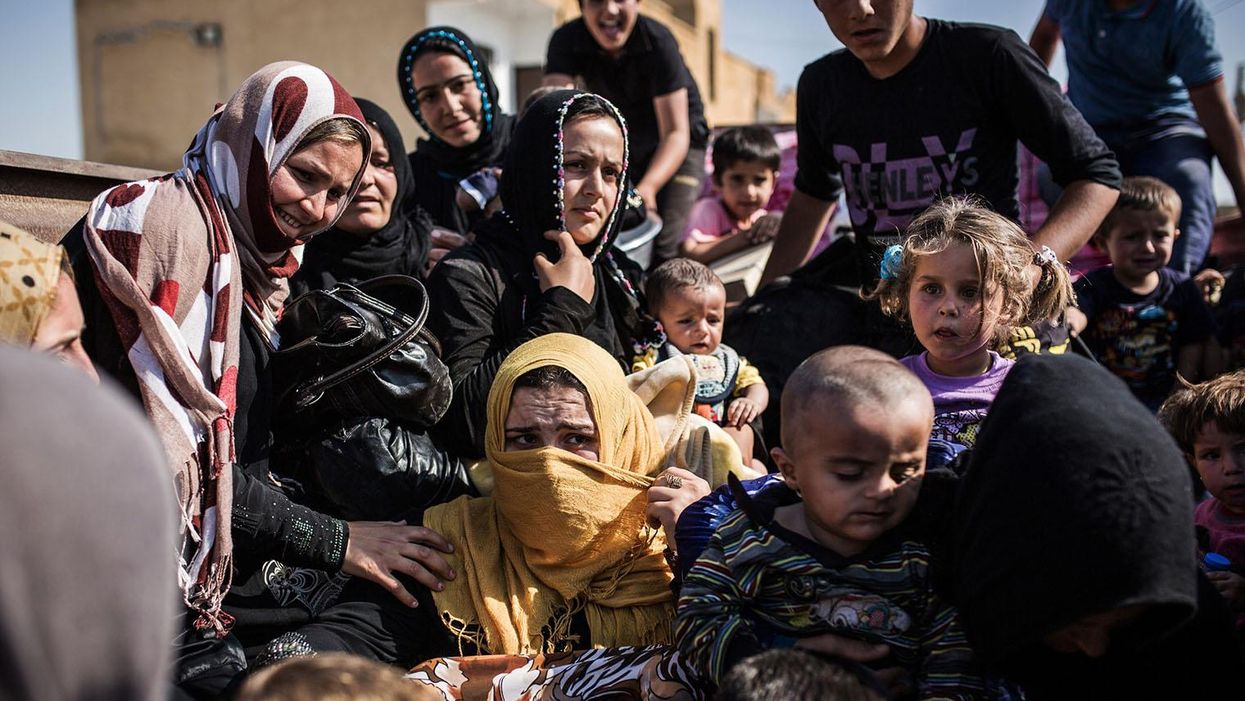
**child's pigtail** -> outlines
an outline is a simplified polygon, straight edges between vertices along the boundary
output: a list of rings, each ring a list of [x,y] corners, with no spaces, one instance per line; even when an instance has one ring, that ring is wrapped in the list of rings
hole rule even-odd
[[[893,244],[885,249],[879,265],[879,280],[873,291],[867,291],[862,288],[861,297],[866,300],[877,299],[884,313],[901,320],[906,315],[907,281],[911,277],[910,270],[905,270],[905,250],[903,244]]]
[[[1076,303],[1070,275],[1066,267],[1058,258],[1054,251],[1047,246],[1043,246],[1035,253],[1033,261],[1040,271],[1039,281],[1033,293],[1027,316],[1030,323],[1056,318],[1062,315],[1068,307]]]

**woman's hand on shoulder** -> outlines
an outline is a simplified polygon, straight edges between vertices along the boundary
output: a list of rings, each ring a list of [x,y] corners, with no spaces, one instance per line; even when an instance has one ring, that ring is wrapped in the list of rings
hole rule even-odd
[[[393,576],[399,573],[407,575],[433,591],[442,591],[445,581],[452,581],[457,575],[440,553],[453,553],[453,547],[443,536],[428,528],[408,525],[404,522],[351,522],[342,572],[375,582],[388,590],[406,606],[417,607],[417,599]]]
[[[676,467],[669,467],[657,476],[648,490],[648,500],[647,515],[650,525],[655,527],[659,525],[663,528],[667,541],[671,548],[675,548],[675,529],[679,516],[687,507],[710,493],[711,489],[705,480],[687,470]]]
[[[551,262],[542,252],[536,255],[533,262],[538,279],[540,290],[544,292],[555,287],[564,287],[574,293],[586,302],[591,303],[595,292],[595,282],[592,265],[588,258],[584,256],[568,232],[551,230],[544,233],[545,239],[558,242],[560,253],[557,262]]]

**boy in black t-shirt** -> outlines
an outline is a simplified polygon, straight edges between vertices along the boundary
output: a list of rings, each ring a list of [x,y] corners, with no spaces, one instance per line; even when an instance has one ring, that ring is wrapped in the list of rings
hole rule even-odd
[[[1113,265],[1091,272],[1076,283],[1079,309],[1068,309],[1068,325],[1072,331],[1081,335],[1101,362],[1124,381],[1141,401],[1155,411],[1173,388],[1177,371],[1189,382],[1199,382],[1219,371],[1221,351],[1214,335],[1214,321],[1197,284],[1188,275],[1165,267],[1172,256],[1173,244],[1180,233],[1177,227],[1182,202],[1174,189],[1154,177],[1125,177],[1119,200],[1095,236],[1095,244],[1108,252]]]
[[[631,156],[631,171],[635,186],[648,208],[657,210],[664,224],[657,239],[650,268],[678,255],[678,246],[690,210],[698,195],[704,176],[704,159],[709,133],[701,97],[670,30],[657,21],[639,15],[639,0],[578,0],[583,17],[568,22],[554,32],[549,40],[543,85],[573,88],[576,76],[582,78],[585,88],[612,101],[628,121]]]
[[[952,194],[979,194],[998,213],[1017,218],[1017,140],[1047,162],[1066,191],[1034,238],[1035,246],[1049,245],[1061,259],[1068,259],[1086,242],[1115,200],[1120,175],[1117,162],[1052,80],[1031,50],[1011,31],[986,25],[962,24],[913,16],[913,0],[815,1],[833,33],[846,46],[805,67],[797,91],[798,174],[763,281],[767,282],[800,266],[813,247],[841,193],[845,191],[856,236],[860,282],[868,289],[876,279],[881,252],[901,235],[908,222],[936,199]]]

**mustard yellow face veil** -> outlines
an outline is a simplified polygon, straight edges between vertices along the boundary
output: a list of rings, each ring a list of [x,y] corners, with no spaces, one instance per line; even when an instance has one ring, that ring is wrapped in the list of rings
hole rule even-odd
[[[599,463],[635,474],[657,474],[662,446],[652,417],[639,397],[629,389],[625,377],[616,360],[597,344],[577,335],[558,333],[540,337],[522,345],[507,357],[499,369],[492,385],[487,403],[486,454],[491,461],[503,459],[505,428],[515,382],[526,373],[549,365],[566,369],[582,383],[588,392],[590,412],[596,426],[600,442]]]
[[[0,343],[29,347],[33,341],[39,326],[52,307],[65,253],[61,246],[44,242],[33,235],[0,220]]]
[[[492,497],[460,499],[427,511],[424,523],[457,545],[450,563],[461,576],[433,595],[441,614],[456,632],[487,652],[509,654],[543,653],[565,647],[571,615],[583,611],[596,646],[637,645],[668,641],[673,602],[669,587],[671,575],[661,555],[665,542],[645,523],[646,493],[653,476],[662,469],[662,444],[651,415],[627,384],[619,366],[609,353],[580,336],[551,333],[520,346],[501,365],[489,395],[486,449],[495,482]],[[554,448],[504,452],[504,429],[515,381],[527,372],[547,365],[568,369],[585,387],[598,436],[599,460],[594,461]]]

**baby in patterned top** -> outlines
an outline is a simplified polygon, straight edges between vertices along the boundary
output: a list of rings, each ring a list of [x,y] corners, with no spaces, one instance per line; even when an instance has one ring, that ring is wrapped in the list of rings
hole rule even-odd
[[[661,347],[636,358],[632,371],[642,370],[675,355],[690,355],[697,369],[698,380],[695,411],[721,426],[737,443],[747,463],[752,456],[754,440],[750,423],[757,419],[768,405],[769,393],[757,369],[721,341],[724,327],[726,293],[722,281],[707,266],[689,259],[678,258],[666,261],[649,275],[645,290],[650,313],[660,322],[667,340]],[[764,469],[758,462],[753,467]]]

